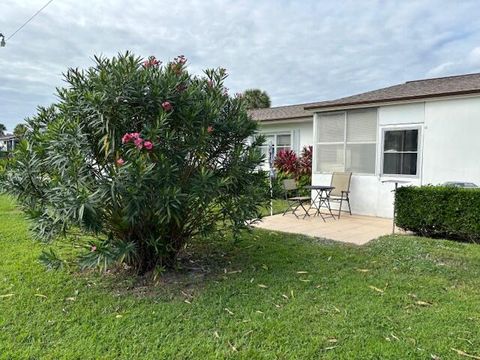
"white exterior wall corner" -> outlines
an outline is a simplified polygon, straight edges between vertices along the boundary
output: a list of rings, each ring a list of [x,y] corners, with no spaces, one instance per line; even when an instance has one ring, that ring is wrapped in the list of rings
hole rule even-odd
[[[351,201],[352,211],[357,214],[369,215],[392,218],[393,212],[393,184],[381,181],[397,178],[381,176],[382,164],[382,138],[384,129],[417,127],[420,131],[419,142],[419,150],[418,177],[396,177],[400,180],[407,180],[412,185],[439,184],[449,181],[466,181],[480,184],[480,96],[470,97],[450,99],[433,99],[422,102],[382,106],[378,107],[378,124],[376,169],[374,175],[353,175],[351,186]],[[313,184],[322,185],[330,183],[331,175],[314,173],[312,177]]]
[[[423,184],[438,184],[448,181],[465,181],[475,183],[480,186],[480,97],[470,97],[468,98],[426,102],[425,109],[424,144],[423,159]]]

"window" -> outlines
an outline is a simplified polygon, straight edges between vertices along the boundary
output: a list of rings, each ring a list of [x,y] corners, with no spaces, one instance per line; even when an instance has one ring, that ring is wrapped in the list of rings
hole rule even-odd
[[[292,139],[291,133],[281,133],[275,134],[267,133],[269,134],[264,134],[265,138],[265,142],[263,146],[260,147],[262,154],[264,154],[267,159],[268,157],[268,150],[271,143],[273,145],[275,154],[278,154],[282,150],[292,150],[292,142],[291,137]]]
[[[418,151],[418,147],[419,129],[397,129],[393,130],[385,130],[383,140],[383,175],[408,175],[413,176],[417,175]]]
[[[316,119],[316,172],[325,173],[330,173],[336,171],[350,171],[363,174],[375,174],[376,148],[377,120],[377,113],[376,109],[368,109],[328,114],[319,114]]]

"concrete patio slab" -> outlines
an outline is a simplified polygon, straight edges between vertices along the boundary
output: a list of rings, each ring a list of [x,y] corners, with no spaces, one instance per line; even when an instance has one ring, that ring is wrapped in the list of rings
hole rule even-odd
[[[322,238],[358,245],[363,245],[374,239],[384,235],[388,235],[392,233],[392,219],[356,215],[342,214],[341,219],[326,218],[325,223],[320,216],[313,216],[297,219],[291,212],[283,216],[281,214],[265,217],[255,226],[259,228],[276,231],[306,235],[313,237]]]

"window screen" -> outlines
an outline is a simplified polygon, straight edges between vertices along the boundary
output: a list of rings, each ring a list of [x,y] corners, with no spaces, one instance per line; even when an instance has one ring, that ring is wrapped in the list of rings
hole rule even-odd
[[[377,120],[377,109],[367,109],[365,110],[357,110],[325,115],[318,115],[316,122],[316,161],[315,168],[317,172],[325,173],[329,173],[333,171],[351,171],[355,173],[366,174],[375,174],[376,156]]]
[[[317,128],[318,142],[322,143],[343,142],[345,134],[345,113],[338,113],[340,114],[325,115],[321,115],[319,120],[317,123]]]

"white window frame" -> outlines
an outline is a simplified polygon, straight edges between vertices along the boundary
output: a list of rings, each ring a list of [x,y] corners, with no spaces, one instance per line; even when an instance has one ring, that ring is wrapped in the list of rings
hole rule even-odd
[[[422,166],[421,167],[422,159],[422,125],[401,125],[399,126],[385,126],[381,128],[380,159],[380,176],[384,178],[406,178],[415,179],[420,178]],[[385,134],[388,131],[404,131],[407,130],[418,130],[417,143],[417,156],[416,173],[415,175],[403,174],[384,174],[384,156],[385,152],[384,148]]]
[[[330,174],[330,172],[322,172],[317,170],[316,152],[316,145],[343,145],[344,150],[343,159],[343,171],[346,171],[347,149],[347,144],[351,145],[362,144],[370,144],[375,145],[375,160],[374,171],[371,173],[359,173],[355,172],[354,175],[367,176],[374,176],[377,174],[378,158],[377,154],[378,140],[379,117],[379,113],[378,108],[367,108],[358,110],[362,110],[375,109],[376,113],[376,121],[375,142],[347,142],[347,126],[348,122],[347,117],[348,110],[344,111],[337,111],[329,112],[315,113],[314,118],[313,140],[314,145],[314,149],[312,159],[312,163],[313,173],[318,174]],[[342,142],[317,142],[317,122],[322,115],[326,115],[343,114],[344,118],[344,138]],[[358,109],[354,109],[353,109],[350,111],[354,111]]]
[[[266,136],[274,136],[274,143],[275,155],[276,153],[278,148],[277,141],[277,137],[283,135],[290,135],[290,147],[289,145],[290,150],[295,151],[293,147],[293,140],[294,142],[293,136],[294,138],[293,130],[287,131],[289,130],[285,131],[277,131],[259,132],[259,135]],[[259,147],[263,148],[261,147],[267,147],[268,149],[268,144],[265,144]],[[268,159],[266,159],[265,164],[268,168]],[[287,146],[282,146],[280,147],[284,148]]]

